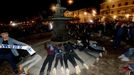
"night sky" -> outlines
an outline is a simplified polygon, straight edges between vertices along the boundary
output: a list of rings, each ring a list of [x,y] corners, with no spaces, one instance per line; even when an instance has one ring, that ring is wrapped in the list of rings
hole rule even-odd
[[[50,15],[50,7],[52,4],[56,4],[56,0],[0,0],[0,21],[10,20],[15,19],[25,19],[26,17],[30,17],[35,15],[36,16],[41,15],[46,16]],[[74,0],[74,4],[72,5],[68,5],[67,0],[61,0],[62,4],[62,6],[67,7],[68,10],[73,10],[89,7],[94,7],[98,9],[99,9],[99,4],[102,3],[102,0]]]

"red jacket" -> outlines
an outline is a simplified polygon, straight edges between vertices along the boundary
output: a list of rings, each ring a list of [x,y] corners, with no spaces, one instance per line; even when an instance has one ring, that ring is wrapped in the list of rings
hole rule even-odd
[[[55,54],[54,47],[52,45],[48,45],[47,50],[48,55],[54,55]]]

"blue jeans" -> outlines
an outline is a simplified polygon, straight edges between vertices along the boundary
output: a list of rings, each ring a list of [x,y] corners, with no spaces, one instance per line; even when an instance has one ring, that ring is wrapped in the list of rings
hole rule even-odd
[[[114,42],[114,47],[117,48],[119,47],[123,36],[124,30],[125,29],[122,28],[118,29],[118,30],[116,34]]]
[[[134,63],[132,63],[130,64],[129,65],[133,70],[134,68]]]
[[[12,68],[15,73],[17,74],[18,72],[16,64],[14,57],[15,56],[11,53],[13,52],[10,52],[6,54],[1,53],[0,56],[0,62],[4,61],[4,60],[8,61]]]
[[[134,54],[134,48],[129,48],[129,50],[125,53],[124,54],[127,58],[128,56],[128,58]]]
[[[48,69],[46,70],[50,72],[51,70],[51,68],[54,58],[55,55],[47,55],[46,59],[45,59],[41,68],[40,73],[43,72],[44,72],[46,66],[48,63]]]

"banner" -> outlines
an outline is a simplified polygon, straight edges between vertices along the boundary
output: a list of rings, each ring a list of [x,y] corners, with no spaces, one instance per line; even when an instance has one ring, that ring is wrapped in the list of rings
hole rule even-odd
[[[3,48],[14,49],[18,49],[27,50],[30,55],[32,55],[37,52],[35,50],[34,51],[32,47],[28,46],[15,45],[2,44],[1,43],[0,48]]]

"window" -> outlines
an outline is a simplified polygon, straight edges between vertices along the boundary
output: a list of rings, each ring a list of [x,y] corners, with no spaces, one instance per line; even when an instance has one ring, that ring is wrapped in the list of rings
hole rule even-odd
[[[120,12],[122,11],[118,10],[117,13],[120,14]]]
[[[109,8],[109,6],[106,7]]]
[[[103,6],[101,6],[101,9],[103,9]]]
[[[125,2],[125,5],[128,5],[128,2]]]
[[[114,14],[114,11],[111,11],[111,14]]]
[[[121,3],[117,5],[120,7],[121,5]]]
[[[134,1],[131,3],[134,4]]]
[[[116,7],[114,6],[116,5],[112,5],[112,8]]]
[[[132,12],[134,12],[134,9],[132,9]]]

